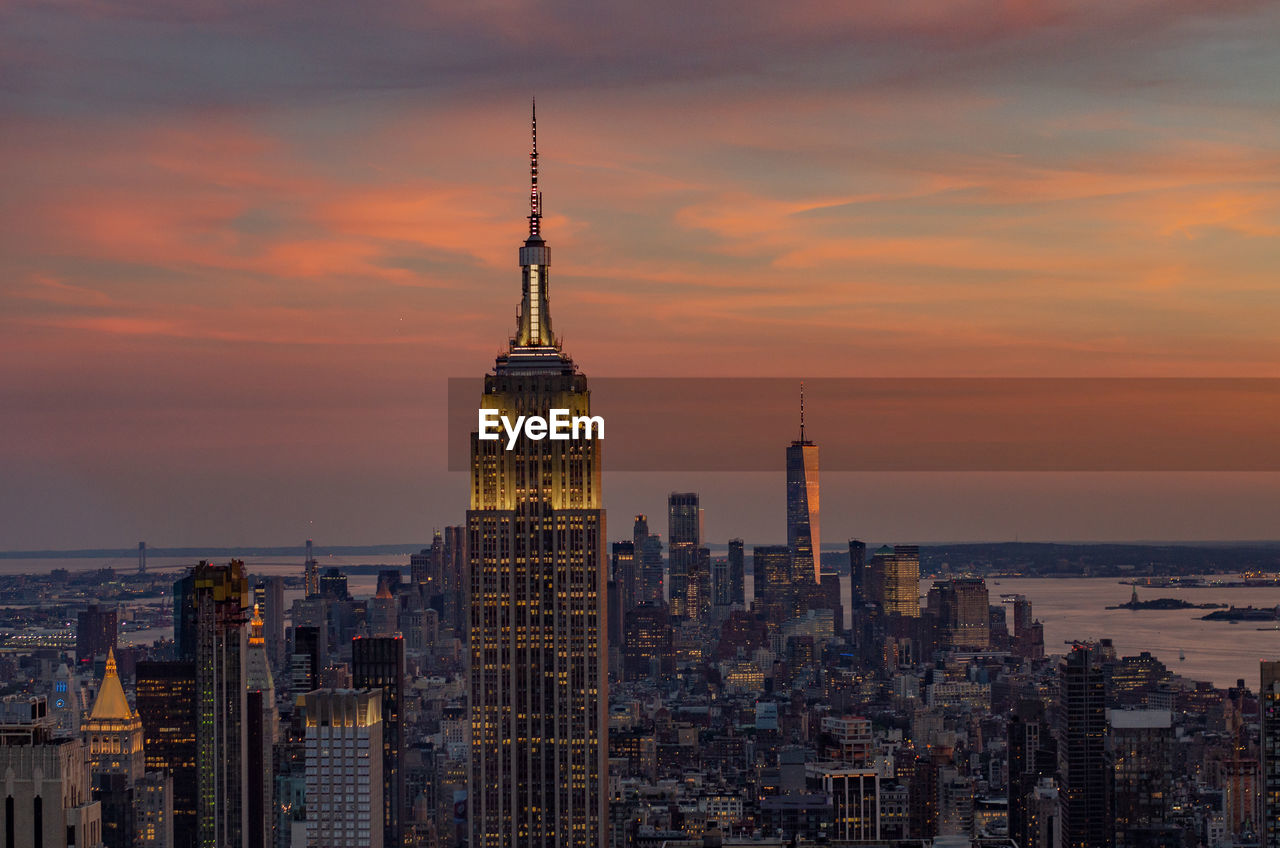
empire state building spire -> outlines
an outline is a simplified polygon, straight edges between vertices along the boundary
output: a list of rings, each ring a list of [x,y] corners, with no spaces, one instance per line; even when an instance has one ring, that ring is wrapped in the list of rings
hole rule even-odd
[[[517,332],[513,340],[513,349],[558,349],[559,345],[552,330],[549,306],[548,275],[550,252],[541,235],[542,201],[538,180],[538,164],[536,110],[535,103],[532,120],[532,150],[530,156],[531,173],[529,235],[519,253],[522,270],[522,301]]]

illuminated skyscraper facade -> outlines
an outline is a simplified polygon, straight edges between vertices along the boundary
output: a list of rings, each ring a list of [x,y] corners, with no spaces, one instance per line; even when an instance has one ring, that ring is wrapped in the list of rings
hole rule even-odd
[[[787,498],[787,543],[792,552],[794,577],[797,581],[820,583],[819,455],[817,445],[805,437],[803,386],[801,390],[800,436],[786,450]]]
[[[471,504],[467,518],[471,594],[469,706],[472,732],[469,807],[470,848],[579,846],[604,848],[608,834],[605,797],[607,680],[600,633],[604,620],[605,520],[600,487],[600,442],[593,439],[535,440],[522,436],[509,451],[505,441],[482,440],[471,434]],[[542,237],[535,122],[528,238],[520,250],[523,296],[517,331],[486,380],[480,406],[515,420],[520,415],[548,416],[551,409],[568,409],[571,416],[589,416],[590,396],[585,377],[561,348],[552,330],[548,290],[549,249]]]

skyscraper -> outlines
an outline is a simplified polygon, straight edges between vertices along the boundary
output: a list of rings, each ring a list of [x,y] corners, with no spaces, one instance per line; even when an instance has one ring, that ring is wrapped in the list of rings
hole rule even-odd
[[[1259,700],[1259,710],[1261,714],[1261,760],[1263,811],[1262,843],[1265,848],[1280,848],[1280,661],[1264,661],[1260,663],[1261,681]]]
[[[730,604],[745,605],[745,570],[744,541],[738,537],[728,541],[728,560],[730,592]]]
[[[612,578],[618,585],[619,604],[618,615],[622,616],[635,606],[638,586],[638,565],[636,548],[634,542],[624,541],[612,543]],[[610,616],[614,615],[611,609]]]
[[[869,591],[865,542],[855,539],[849,539],[850,572],[850,586],[851,602],[855,609],[859,608],[872,601]]]
[[[1104,677],[1096,648],[1077,644],[1059,666],[1058,695],[1060,800],[1062,813],[1062,848],[1108,848],[1114,843],[1114,818],[1110,791],[1112,774],[1107,751],[1107,726]]]
[[[196,764],[198,758],[197,733],[196,667],[194,661],[162,662],[142,661],[136,667],[136,694],[137,708],[143,727],[146,770],[163,770],[172,777],[173,835],[175,848],[194,848],[198,843],[197,809],[198,803]]]
[[[313,556],[313,543],[312,539],[307,539],[305,544],[306,552],[304,564],[304,597],[309,598],[318,596],[320,591],[318,563]]]
[[[674,492],[669,495],[668,508],[668,531],[670,587],[670,604],[672,616],[680,618],[697,618],[698,582],[697,560],[698,550],[701,544],[701,514],[698,495],[692,492],[680,493]]]
[[[131,848],[137,840],[134,811],[134,787],[144,774],[143,737],[142,724],[137,714],[129,704],[118,676],[114,652],[109,650],[104,677],[88,717],[82,724],[81,733],[89,749],[91,776],[95,796],[102,805],[103,841],[108,848]]]
[[[469,697],[472,731],[469,806],[470,848],[545,846],[605,846],[607,839],[606,796],[601,785],[606,773],[606,667],[601,642],[605,581],[605,520],[600,487],[600,444],[596,439],[518,439],[511,451],[503,441],[482,440],[471,434],[471,507],[467,513],[471,590],[470,675]],[[486,380],[481,405],[513,420],[519,415],[549,416],[551,409],[568,409],[571,416],[590,416],[590,398],[586,378],[563,351],[552,330],[548,289],[549,248],[541,235],[542,204],[538,185],[535,117],[528,238],[521,249],[522,299],[517,331]]]
[[[800,436],[786,449],[787,543],[792,552],[794,574],[797,581],[818,583],[820,579],[819,459],[817,445],[806,438],[805,429],[803,383],[800,398]]]
[[[246,666],[246,787],[245,848],[271,848],[274,842],[275,808],[273,748],[279,740],[279,721],[261,610],[255,605],[250,625]]]
[[[381,697],[377,691],[319,689],[306,695],[305,760],[307,845],[329,848],[384,848],[381,810],[383,806],[382,744]]]
[[[660,535],[650,533],[646,515],[640,514],[635,516],[633,528],[633,542],[637,559],[638,581],[635,603],[665,604],[667,599],[664,583],[664,573]]]
[[[406,817],[402,762],[404,751],[404,700],[405,696],[404,641],[398,636],[354,639],[352,643],[352,684],[357,689],[375,689],[381,692],[381,706],[383,762],[380,772],[383,782],[383,844],[389,846],[402,844],[403,822]]]
[[[202,562],[180,583],[183,594],[177,600],[190,629],[184,634],[183,659],[194,660],[196,668],[197,815],[198,845],[203,848],[243,844],[247,798],[246,764],[247,642],[246,626],[249,609],[249,590],[243,562],[235,560],[225,567]]]
[[[883,546],[875,555],[877,568],[873,569],[876,581],[880,584],[883,608],[886,614],[897,614],[905,617],[918,618],[920,614],[919,599],[919,555],[917,546],[897,545],[891,548]]]

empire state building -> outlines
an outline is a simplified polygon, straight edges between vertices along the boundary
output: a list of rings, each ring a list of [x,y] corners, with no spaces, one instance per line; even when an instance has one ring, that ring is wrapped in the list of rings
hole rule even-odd
[[[603,848],[607,841],[606,796],[601,782],[606,777],[607,677],[600,637],[604,617],[604,556],[605,522],[600,483],[600,441],[592,439],[536,440],[521,436],[510,451],[505,440],[483,440],[471,434],[471,507],[467,513],[471,591],[469,702],[472,738],[469,777],[470,848],[511,848],[567,846]],[[522,300],[516,333],[485,379],[480,405],[514,421],[519,416],[548,416],[551,409],[567,409],[572,416],[589,416],[590,395],[586,378],[563,351],[552,329],[548,280],[550,250],[541,234],[542,202],[539,186],[535,112],[533,123],[529,232],[518,257],[522,272]]]

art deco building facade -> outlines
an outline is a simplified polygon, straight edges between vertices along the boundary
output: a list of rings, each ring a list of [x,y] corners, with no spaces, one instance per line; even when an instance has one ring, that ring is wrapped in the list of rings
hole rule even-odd
[[[144,773],[142,722],[127,700],[118,675],[114,652],[109,648],[105,674],[88,718],[82,723],[81,734],[89,750],[91,777],[95,796],[101,804],[103,842],[110,848],[132,848],[138,841],[135,823],[134,790]]]
[[[605,846],[607,835],[606,797],[601,784],[606,774],[605,728],[607,708],[605,654],[601,649],[605,580],[605,521],[600,488],[600,441],[593,439],[537,440],[521,437],[510,451],[505,441],[482,440],[471,434],[471,508],[466,513],[471,589],[469,704],[472,736],[469,800],[470,848]],[[548,291],[549,249],[541,235],[541,196],[538,188],[535,120],[529,234],[520,252],[524,290],[517,331],[485,380],[481,406],[513,419],[520,415],[549,415],[550,409],[567,409],[572,417],[590,415],[590,397],[586,379],[563,351],[552,329]]]
[[[787,499],[787,530],[788,546],[792,552],[794,573],[797,581],[819,583],[820,577],[819,455],[817,445],[806,439],[802,387],[799,439],[792,442],[786,451]]]

